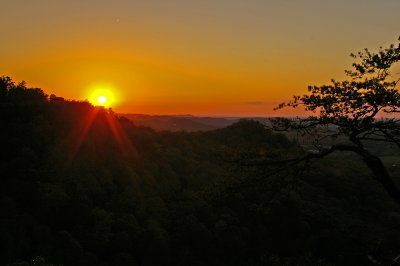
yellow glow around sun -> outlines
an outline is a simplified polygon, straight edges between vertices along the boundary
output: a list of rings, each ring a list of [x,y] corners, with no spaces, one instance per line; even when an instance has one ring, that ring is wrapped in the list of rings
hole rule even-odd
[[[107,85],[95,85],[90,89],[91,93],[89,99],[88,98],[89,102],[96,106],[102,106],[108,108],[113,107],[116,103],[116,98],[113,92],[114,90],[111,86]]]

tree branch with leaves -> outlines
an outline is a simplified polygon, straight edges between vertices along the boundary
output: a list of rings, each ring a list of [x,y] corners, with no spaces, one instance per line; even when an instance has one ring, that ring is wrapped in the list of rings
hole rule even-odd
[[[356,60],[351,70],[345,70],[348,80],[338,81],[332,79],[330,84],[319,86],[308,86],[308,94],[301,96],[294,96],[292,100],[281,104],[275,109],[288,108],[302,108],[313,113],[308,118],[280,118],[272,119],[272,125],[274,129],[279,131],[294,130],[304,135],[312,135],[315,145],[320,143],[327,137],[335,139],[347,139],[342,143],[336,143],[329,146],[319,145],[319,154],[309,154],[298,160],[301,161],[323,157],[336,151],[348,151],[356,153],[361,157],[373,174],[376,180],[381,183],[390,196],[400,204],[400,190],[378,156],[370,152],[366,147],[366,142],[371,141],[392,143],[400,147],[400,116],[396,113],[400,113],[400,94],[398,90],[399,77],[393,71],[400,61],[400,38],[397,47],[393,44],[386,48],[380,47],[379,51],[375,53],[368,50],[350,55]]]

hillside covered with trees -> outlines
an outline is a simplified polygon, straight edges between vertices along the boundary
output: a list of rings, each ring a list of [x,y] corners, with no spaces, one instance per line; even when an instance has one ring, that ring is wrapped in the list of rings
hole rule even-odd
[[[302,148],[282,134],[273,132],[258,122],[244,120],[222,129],[203,132],[157,132],[150,128],[137,126],[129,120],[115,114],[110,110],[93,106],[86,102],[68,101],[54,95],[48,96],[42,90],[29,88],[23,83],[15,84],[9,77],[0,77],[0,90],[1,145],[0,154],[0,264],[5,265],[373,265],[378,262],[388,266],[400,252],[400,207],[371,176],[369,170],[357,156],[350,154],[330,155],[320,161],[284,168],[274,165],[259,163],[268,158],[281,159],[305,154]],[[387,165],[392,176],[399,178],[400,171],[395,164],[396,156]]]

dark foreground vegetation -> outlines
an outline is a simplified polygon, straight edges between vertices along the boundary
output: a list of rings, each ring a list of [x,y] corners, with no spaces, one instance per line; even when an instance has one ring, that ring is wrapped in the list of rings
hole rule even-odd
[[[363,163],[351,154],[330,155],[321,161],[276,171],[272,167],[256,163],[267,157],[278,158],[304,153],[296,144],[280,134],[273,133],[257,122],[242,121],[226,128],[207,132],[156,132],[149,128],[138,127],[125,118],[120,118],[108,110],[93,107],[89,103],[68,101],[54,96],[47,97],[40,89],[29,89],[23,84],[15,84],[4,76],[0,81],[1,148],[0,153],[0,265],[374,265],[373,260],[387,266],[400,252],[400,208],[372,176]],[[385,148],[379,155],[387,161],[392,176],[398,177],[400,172],[396,165],[400,159],[393,150]]]

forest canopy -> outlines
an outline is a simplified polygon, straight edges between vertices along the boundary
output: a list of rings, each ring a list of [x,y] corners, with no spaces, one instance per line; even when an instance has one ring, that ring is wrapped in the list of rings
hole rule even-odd
[[[55,95],[49,96],[39,89],[30,88],[24,83],[14,83],[9,77],[1,77],[0,82],[1,138],[0,164],[0,264],[13,265],[371,265],[370,256],[388,263],[400,251],[400,209],[371,177],[369,172],[359,160],[351,161],[345,156],[326,158],[322,161],[310,164],[308,168],[292,167],[273,174],[267,166],[244,163],[264,158],[304,154],[303,149],[289,137],[272,131],[259,122],[244,120],[225,128],[206,132],[157,132],[149,128],[136,126],[129,120],[103,108],[94,107],[86,102],[69,101]],[[388,170],[398,177],[399,170],[394,166]]]

